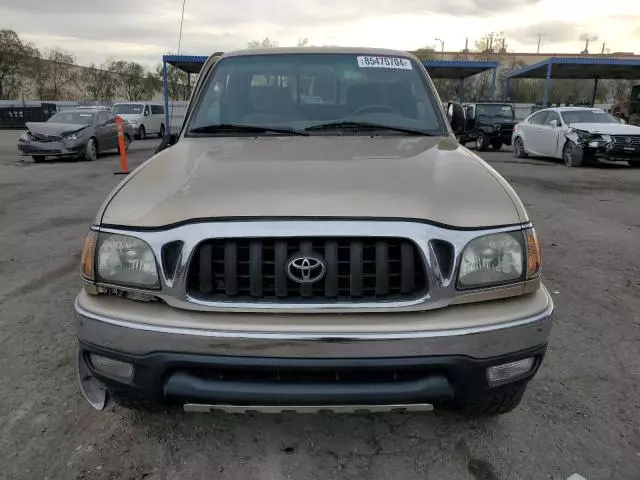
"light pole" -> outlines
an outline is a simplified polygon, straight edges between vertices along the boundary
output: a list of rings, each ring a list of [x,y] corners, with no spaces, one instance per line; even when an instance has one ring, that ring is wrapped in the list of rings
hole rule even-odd
[[[441,60],[444,60],[444,41],[438,38],[435,38],[435,41],[439,41],[441,44]]]

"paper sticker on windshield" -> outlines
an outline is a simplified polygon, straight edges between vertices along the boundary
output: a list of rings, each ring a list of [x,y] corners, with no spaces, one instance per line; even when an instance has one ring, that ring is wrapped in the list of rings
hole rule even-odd
[[[511,107],[509,106],[502,106],[501,110],[504,111],[510,111],[511,109]]]
[[[357,56],[358,66],[361,68],[384,68],[393,69],[412,70],[412,64],[408,59],[399,57],[388,57],[366,56]]]

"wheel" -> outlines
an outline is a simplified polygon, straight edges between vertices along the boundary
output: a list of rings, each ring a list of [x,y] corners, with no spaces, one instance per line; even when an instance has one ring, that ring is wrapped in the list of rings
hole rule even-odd
[[[121,407],[131,410],[148,413],[156,413],[169,411],[170,407],[153,400],[153,399],[131,394],[121,391],[108,389],[109,398]]]
[[[503,144],[501,141],[492,141],[490,146],[496,150],[500,150],[502,148]]]
[[[570,167],[578,167],[582,165],[584,158],[584,153],[583,148],[575,144],[573,141],[567,140],[563,148],[562,157],[565,164]]]
[[[160,128],[160,131],[158,135],[159,138],[163,138],[165,134],[165,127],[163,123]]]
[[[526,390],[527,383],[517,385],[507,386],[494,391],[490,391],[479,397],[454,405],[453,409],[466,415],[475,417],[497,415],[509,413],[517,407],[520,403]]]
[[[92,161],[96,160],[97,156],[97,146],[96,142],[94,138],[90,138],[87,143],[85,147],[84,158],[87,161]]]
[[[35,164],[36,163],[40,163],[44,162],[44,161],[46,157],[44,156],[37,156],[33,155],[32,158]]]
[[[514,141],[513,149],[514,155],[517,158],[526,158],[528,155],[524,148],[524,145],[522,140],[520,137],[516,137]]]
[[[486,151],[488,147],[489,143],[487,137],[484,135],[480,135],[476,140],[476,149],[479,151]]]
[[[124,148],[125,152],[127,152],[130,145],[130,139],[128,135],[124,135]],[[118,151],[121,155],[122,152],[120,151],[120,147],[118,144]]]
[[[628,166],[632,168],[640,168],[640,161],[627,161]]]
[[[144,140],[146,137],[146,130],[144,126],[145,125],[141,125],[139,129],[139,135],[140,140]]]

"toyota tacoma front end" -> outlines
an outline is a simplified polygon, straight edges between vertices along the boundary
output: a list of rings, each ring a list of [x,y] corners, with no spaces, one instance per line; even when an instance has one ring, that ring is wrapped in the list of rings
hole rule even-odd
[[[527,214],[513,190],[491,167],[457,143],[426,71],[412,55],[388,50],[303,48],[234,52],[205,63],[180,133],[165,140],[160,151],[123,181],[105,202],[85,240],[81,272],[86,283],[75,302],[79,344],[78,366],[83,395],[99,409],[109,397],[124,406],[141,409],[163,409],[176,406],[192,411],[349,411],[426,410],[450,407],[474,414],[504,413],[516,407],[542,361],[551,329],[552,300],[541,282],[541,247]]]

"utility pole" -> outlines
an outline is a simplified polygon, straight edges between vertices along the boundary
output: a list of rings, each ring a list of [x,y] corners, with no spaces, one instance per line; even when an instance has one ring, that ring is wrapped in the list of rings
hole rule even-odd
[[[602,45],[602,49],[601,53],[603,54],[605,53],[605,49],[606,43],[603,42]]]
[[[435,38],[435,41],[439,41],[441,44],[441,60],[444,60],[444,41],[438,38]]]
[[[541,53],[540,52],[541,38],[546,34],[542,33],[538,33],[537,35],[538,39],[537,46],[537,54]]]

